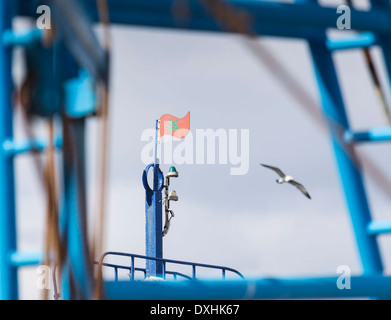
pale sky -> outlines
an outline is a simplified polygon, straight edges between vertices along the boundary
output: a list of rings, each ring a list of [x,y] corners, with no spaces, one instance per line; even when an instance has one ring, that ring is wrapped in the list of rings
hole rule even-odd
[[[228,266],[237,269],[246,277],[301,275],[335,275],[338,265],[349,265],[353,273],[361,273],[361,268],[348,212],[346,208],[329,138],[287,93],[276,78],[243,45],[238,36],[215,33],[206,33],[135,27],[116,26],[112,28],[113,46],[113,59],[111,99],[110,171],[105,250],[145,254],[145,238],[144,191],[140,177],[145,166],[141,159],[141,152],[146,143],[141,141],[142,131],[154,127],[156,119],[166,113],[181,117],[191,111],[190,127],[192,132],[197,129],[248,129],[250,140],[249,172],[245,175],[233,176],[229,174],[230,165],[176,165],[180,177],[172,181],[172,186],[177,192],[180,201],[171,205],[175,213],[170,231],[164,239],[164,258]],[[347,51],[334,55],[342,88],[353,128],[368,128],[386,124],[374,94],[362,54],[358,51]],[[26,250],[38,250],[42,247],[45,204],[37,182],[31,157],[24,155],[16,160],[18,197],[17,202],[20,248]],[[317,89],[306,43],[302,41],[268,38],[260,40],[317,101]],[[92,118],[88,124],[88,170],[90,209],[93,208],[96,167],[96,122]],[[386,197],[370,179],[366,179],[372,212],[375,218],[390,219],[390,199]],[[309,200],[291,185],[277,185],[275,173],[259,166],[260,162],[279,167],[305,185],[313,200]],[[35,266],[21,271],[21,299],[39,298],[35,283],[37,277]],[[391,149],[387,143],[362,147],[376,163],[387,168],[391,154]],[[391,238],[387,235],[379,239],[385,267],[391,269]],[[382,67],[379,52],[375,51],[376,61]],[[162,164],[163,171],[168,172],[169,165]]]

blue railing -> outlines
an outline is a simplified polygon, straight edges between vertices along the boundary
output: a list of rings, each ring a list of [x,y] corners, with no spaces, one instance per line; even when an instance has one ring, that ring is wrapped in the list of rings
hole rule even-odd
[[[220,270],[222,275],[222,279],[225,279],[227,271],[237,275],[242,279],[245,279],[243,275],[238,271],[232,268],[221,266],[213,265],[191,262],[167,259],[151,257],[135,254],[119,252],[105,252],[102,256],[98,264],[100,268],[105,267],[114,268],[114,277],[115,281],[118,281],[118,270],[128,270],[129,274],[130,280],[135,280],[135,272],[138,271],[143,273],[145,280],[147,276],[146,268],[135,267],[135,260],[137,259],[159,261],[162,265],[162,273],[161,277],[165,280],[167,275],[172,275],[175,281],[179,277],[190,280],[197,278],[197,268],[215,269]],[[169,263],[171,264],[192,266],[192,275],[190,276],[177,271],[173,271],[167,270],[167,265]],[[108,256],[115,256],[130,257],[130,265],[119,264],[109,263],[105,263],[104,260]]]

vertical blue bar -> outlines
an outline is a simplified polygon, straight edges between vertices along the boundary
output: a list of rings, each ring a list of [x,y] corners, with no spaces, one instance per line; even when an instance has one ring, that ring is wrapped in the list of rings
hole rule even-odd
[[[131,280],[134,280],[135,274],[135,260],[133,256],[131,258]]]
[[[381,273],[383,269],[379,249],[375,238],[367,233],[367,227],[371,220],[371,215],[362,177],[359,168],[355,162],[355,152],[352,146],[345,143],[342,135],[349,127],[347,116],[345,110],[334,64],[330,53],[326,47],[326,37],[323,32],[318,39],[309,41],[311,51],[313,59],[315,71],[322,102],[322,106],[331,132],[331,137],[337,163],[347,203],[349,210],[364,273],[371,273],[369,274]]]
[[[192,267],[192,276],[195,280],[196,276],[196,267],[194,264]]]
[[[161,258],[163,257],[162,234],[162,197],[161,190],[159,190],[157,181],[158,179],[160,168],[159,170],[159,165],[155,165],[153,169],[154,173],[154,188],[152,192],[150,202],[146,201],[146,255],[152,257]],[[162,263],[158,261],[152,260],[146,260],[147,270],[147,276],[158,276],[162,274]]]
[[[155,146],[154,153],[154,164],[157,165],[158,163],[158,157],[157,159],[158,152],[157,154],[158,150],[157,151],[158,147],[158,137],[159,131],[158,133],[159,127],[159,120],[156,120],[155,131],[155,144],[154,148]]]
[[[0,41],[0,138],[0,229],[0,299],[18,299],[18,285],[17,272],[16,268],[11,265],[9,260],[11,253],[16,250],[16,232],[15,209],[15,191],[13,158],[8,155],[3,148],[3,144],[6,139],[11,140],[13,135],[13,110],[11,101],[12,85],[12,47],[6,47],[2,41]],[[0,40],[5,31],[12,28],[12,20],[14,13],[14,0],[0,0]]]
[[[115,282],[118,282],[118,268],[115,267],[114,269],[115,271]]]
[[[144,172],[144,186],[146,190],[146,255],[151,257],[162,258],[163,256],[162,213],[162,196],[163,174],[159,167],[157,156],[157,154],[158,120],[156,123],[155,151],[154,164],[149,165]],[[164,273],[161,261],[147,260],[146,263],[147,276],[160,276]],[[153,168],[153,188],[148,187],[146,179],[146,175],[151,167]]]

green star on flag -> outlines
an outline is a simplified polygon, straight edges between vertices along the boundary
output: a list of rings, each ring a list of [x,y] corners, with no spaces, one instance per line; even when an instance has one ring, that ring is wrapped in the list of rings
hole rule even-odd
[[[170,133],[174,132],[173,131],[173,130],[178,129],[179,129],[178,124],[177,126],[179,119],[175,120],[177,121],[174,121],[171,119],[170,118],[170,123],[169,125],[164,128],[166,128],[170,129]]]
[[[169,135],[174,137],[178,139],[183,139],[187,135],[190,130],[190,112],[188,112],[183,118],[179,118],[169,114],[165,114],[159,118],[159,139],[165,135]]]

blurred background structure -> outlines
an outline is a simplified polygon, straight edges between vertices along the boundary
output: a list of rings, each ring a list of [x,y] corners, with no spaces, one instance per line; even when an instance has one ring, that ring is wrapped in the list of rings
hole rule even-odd
[[[389,168],[391,132],[389,114],[390,91],[391,9],[389,1],[378,0],[344,3],[336,1],[309,1],[281,2],[253,0],[97,0],[72,1],[68,0],[29,1],[0,0],[0,20],[3,43],[0,52],[0,140],[0,290],[0,299],[35,298],[85,299],[100,298],[185,298],[390,297],[391,278],[385,274],[391,268],[390,213],[391,177]],[[141,137],[145,129],[154,128],[154,121],[166,113],[184,116],[189,109],[192,115],[191,129],[250,129],[250,167],[247,175],[231,176],[228,165],[175,164],[181,176],[174,182],[180,198],[170,232],[164,239],[164,258],[230,267],[245,275],[245,280],[161,281],[130,281],[126,272],[115,279],[108,273],[101,274],[95,264],[106,251],[145,255],[145,191],[140,180],[144,166],[141,155],[145,142]],[[269,174],[259,166],[260,161],[285,169],[309,189],[312,200],[308,200],[291,188],[277,185]],[[350,5],[351,30],[337,29],[337,5]],[[336,284],[340,265],[348,266],[352,273],[352,289],[339,290]],[[51,29],[37,29],[37,7],[47,5],[51,10]],[[45,291],[37,288],[41,275],[38,265],[46,265],[57,279]],[[162,160],[161,166],[166,173],[170,165]]]

